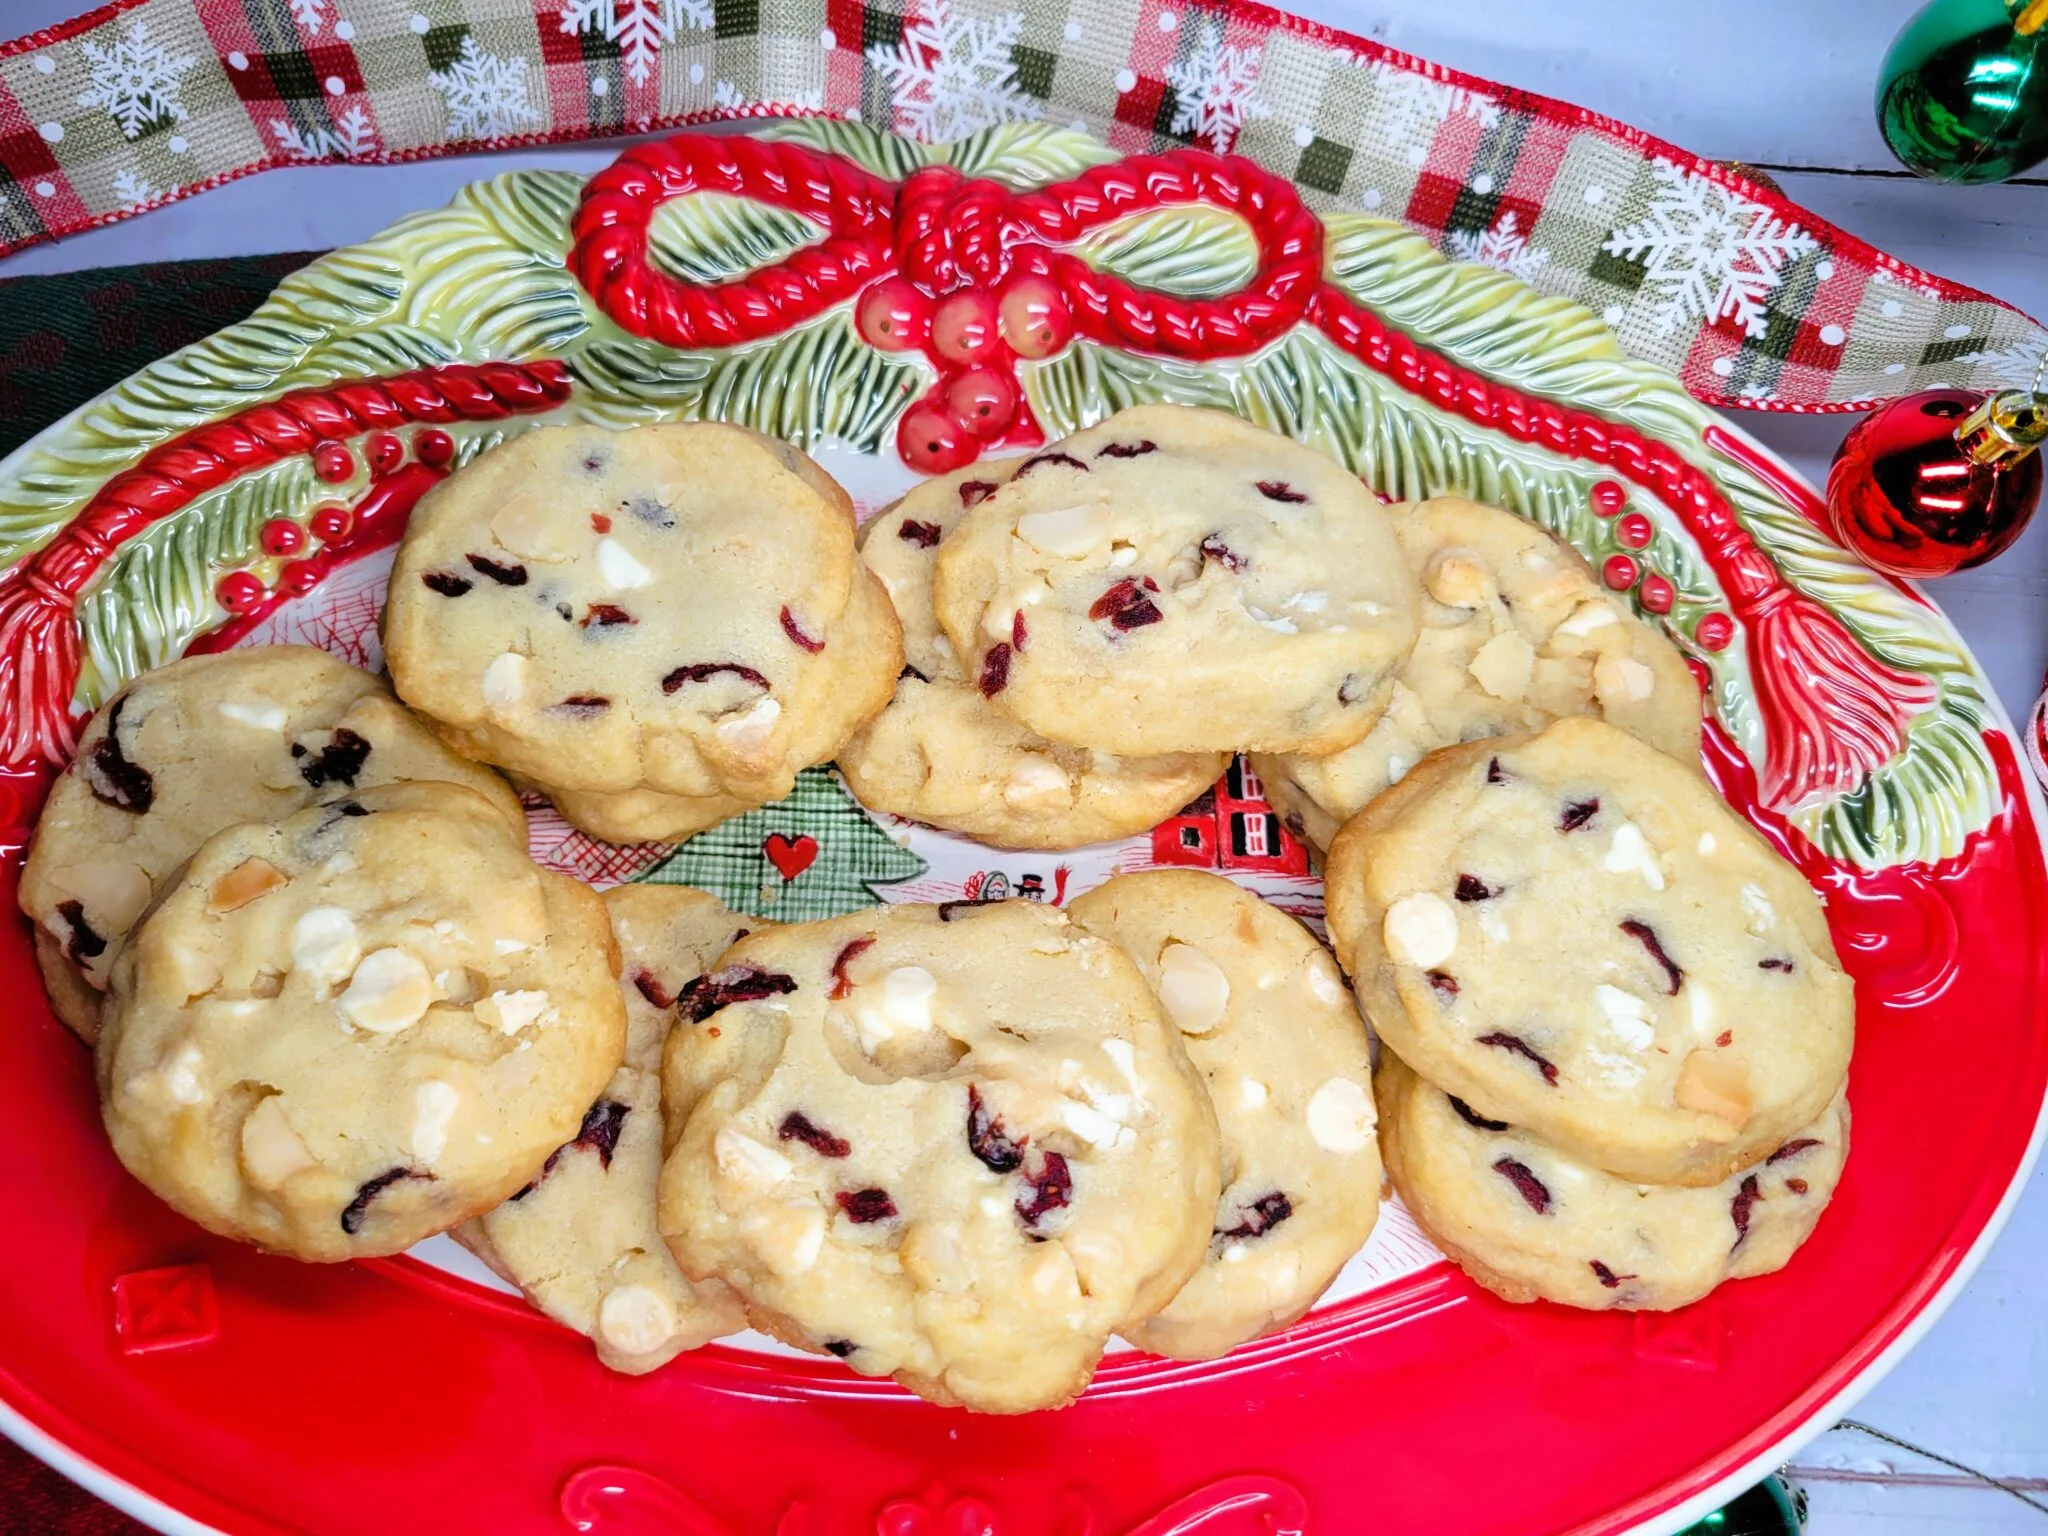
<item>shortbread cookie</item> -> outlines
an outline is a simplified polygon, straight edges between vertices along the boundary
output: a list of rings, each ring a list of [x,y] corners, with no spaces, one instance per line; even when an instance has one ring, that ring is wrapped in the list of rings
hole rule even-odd
[[[1513,1302],[1545,1299],[1580,1308],[1666,1310],[1688,1305],[1727,1279],[1767,1274],[1781,1268],[1810,1235],[1833,1194],[1848,1151],[1849,1115],[1845,1095],[1839,1091],[1820,1116],[1752,1168],[1737,1171],[1716,1186],[1690,1188],[1632,1183],[1599,1170],[1504,1122],[1491,1120],[1420,1079],[1390,1052],[1383,1052],[1377,1084],[1382,1146],[1392,1181],[1417,1224],[1479,1284]]]
[[[1154,987],[1208,1088],[1222,1137],[1222,1187],[1205,1264],[1162,1312],[1124,1332],[1133,1345],[1176,1358],[1206,1360],[1303,1315],[1367,1239],[1376,1218],[1381,1180],[1366,1029],[1333,960],[1302,924],[1229,880],[1203,872],[1158,870],[1120,876],[1071,903],[1073,922],[1123,947]]]
[[[1013,479],[970,511],[940,549],[933,591],[937,619],[981,693],[1042,737],[1121,755],[1248,750],[1334,752],[1361,740],[1384,707],[1392,673],[1416,640],[1414,587],[1384,511],[1358,480],[1318,452],[1223,413],[1142,405],[1027,458]]]
[[[604,896],[621,959],[619,987],[627,1019],[626,1058],[572,1140],[551,1154],[540,1175],[498,1208],[461,1226],[452,1234],[525,1294],[535,1307],[593,1340],[601,1361],[616,1370],[637,1375],[746,1324],[738,1299],[719,1281],[691,1282],[677,1269],[656,1227],[655,1200],[663,1143],[659,1072],[663,1043],[675,1017],[674,997],[760,920],[739,918],[707,893],[677,886],[627,883]]]
[[[677,795],[646,787],[618,792],[586,791],[534,786],[547,793],[566,820],[595,836],[611,842],[679,841],[766,802],[753,795]],[[896,644],[896,622],[885,592],[874,576],[860,572],[838,631],[850,654],[874,649],[891,650]],[[829,759],[844,738],[844,713],[836,709],[806,712],[788,743],[790,760],[804,764]],[[857,712],[872,713],[882,696],[869,688],[853,701]],[[769,799],[778,799],[794,786],[792,782]]]
[[[1447,496],[1390,509],[1401,548],[1421,582],[1420,633],[1415,649],[1396,674],[1387,710],[1361,743],[1330,756],[1260,755],[1252,761],[1274,806],[1318,849],[1326,849],[1341,824],[1433,750],[1465,741],[1537,729],[1560,717],[1589,714],[1625,729],[1681,761],[1698,762],[1701,730],[1700,691],[1678,649],[1607,589],[1579,554],[1531,523],[1506,511]]]
[[[643,788],[674,796],[771,801],[787,793],[798,770],[824,758],[887,700],[902,661],[896,623],[886,603],[857,626],[853,512],[847,495],[800,451],[737,426],[681,422],[610,432],[587,426],[535,429],[484,455],[425,496],[413,514],[393,572],[384,625],[386,651],[399,695],[434,720],[458,749],[555,789],[614,794]]]
[[[304,810],[276,824],[242,824],[207,840],[138,928],[114,965],[97,1055],[104,1121],[123,1164],[172,1206],[210,1230],[300,1258],[324,1261],[390,1253],[496,1205],[539,1174],[547,1156],[571,1137],[621,1061],[625,1029],[615,953],[602,902],[578,881],[534,866],[498,810],[472,790],[407,782]]]
[[[127,932],[167,878],[211,835],[237,823],[278,820],[307,805],[398,780],[431,779],[461,784],[487,796],[514,829],[525,829],[517,797],[498,775],[449,751],[371,675],[309,646],[242,648],[175,661],[141,676],[109,701],[86,727],[75,760],[50,789],[20,885],[19,902],[43,935],[45,978],[53,978],[52,948],[80,985],[48,983],[58,1016],[90,1044],[97,1032],[98,998]]]
[[[931,1401],[1003,1413],[1059,1406],[1083,1389],[1110,1334],[1163,1307],[1202,1261],[1219,1190],[1215,1117],[1178,1036],[1137,970],[1119,949],[1035,902],[899,906],[750,935],[680,997],[663,1073],[672,1147],[660,1183],[660,1224],[685,1274],[724,1280],[744,1296],[753,1325],[795,1346],[833,1353],[863,1375],[889,1375]]]
[[[866,523],[860,537],[861,559],[887,589],[903,628],[907,664],[890,705],[840,750],[836,763],[857,797],[870,808],[942,827],[1003,848],[1060,849],[1136,834],[1170,816],[1215,781],[1229,761],[1223,751],[1126,758],[1046,741],[985,700],[937,624],[932,607],[933,572],[942,539],[974,505],[1012,478],[1023,459],[988,461],[923,484]]]
[[[1712,1185],[1767,1155],[1818,1117],[1844,1080],[1855,1020],[1851,982],[1838,965],[1818,898],[1798,873],[1717,797],[1702,775],[1613,726],[1573,716],[1534,734],[1436,752],[1347,825],[1332,844],[1325,877],[1330,936],[1380,1034],[1416,1071],[1488,1118],[1508,1121],[1609,1172],[1640,1182]]]

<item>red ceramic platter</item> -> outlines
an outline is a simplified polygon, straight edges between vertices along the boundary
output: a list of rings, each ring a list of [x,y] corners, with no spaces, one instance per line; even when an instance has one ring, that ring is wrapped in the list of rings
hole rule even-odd
[[[0,976],[14,1005],[0,1037],[0,1429],[164,1530],[737,1536],[1247,1536],[1301,1531],[1533,1536],[1680,1528],[1824,1427],[1922,1334],[1989,1244],[2034,1155],[2048,1070],[2040,809],[1984,678],[1936,611],[1835,549],[1797,476],[1607,338],[1594,316],[1481,266],[1457,266],[1390,221],[1308,210],[1282,179],[1197,149],[1124,160],[1078,133],[997,130],[943,150],[827,122],[780,124],[767,139],[679,138],[640,146],[595,179],[520,171],[293,278],[255,319],[125,384],[0,465],[0,514],[35,525],[0,578],[0,868],[9,897],[42,790],[82,716],[139,669],[191,647],[308,638],[375,666],[375,610],[392,543],[420,492],[506,434],[545,419],[726,415],[810,444],[870,508],[920,471],[1055,437],[1133,398],[1230,404],[1339,456],[1389,498],[1466,490],[1535,518],[1574,544],[1687,650],[1703,683],[1714,781],[1820,889],[1859,994],[1854,1150],[1833,1206],[1791,1266],[1666,1316],[1501,1304],[1433,1256],[1396,1208],[1323,1306],[1285,1333],[1203,1366],[1115,1353],[1073,1408],[1011,1420],[931,1408],[886,1382],[739,1339],[635,1379],[602,1370],[588,1346],[439,1254],[320,1268],[272,1258],[198,1232],[123,1173],[101,1135],[89,1057],[46,1012],[25,926],[0,934]],[[872,900],[1014,893],[1060,902],[1122,867],[1200,862],[1312,916],[1320,890],[1242,767],[1157,836],[1054,856],[999,855],[928,831],[878,826],[821,770],[784,806],[705,835],[759,855],[739,888],[717,888],[689,850],[605,848],[537,816],[536,854],[593,879],[704,879],[729,900],[800,918]],[[864,882],[833,888],[816,850],[832,838],[868,839]],[[262,378],[215,386],[225,356]]]

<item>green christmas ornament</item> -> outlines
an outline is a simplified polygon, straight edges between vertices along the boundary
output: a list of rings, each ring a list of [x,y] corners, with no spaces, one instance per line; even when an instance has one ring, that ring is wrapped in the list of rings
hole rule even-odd
[[[1933,179],[1974,184],[2005,181],[2048,157],[2048,0],[1931,0],[1897,36],[1884,59],[1877,92],[1878,123],[1890,149],[1910,170]]]
[[[1803,1494],[1787,1485],[1780,1477],[1772,1476],[1686,1530],[1680,1536],[1801,1536],[1806,1529],[1806,1508]]]

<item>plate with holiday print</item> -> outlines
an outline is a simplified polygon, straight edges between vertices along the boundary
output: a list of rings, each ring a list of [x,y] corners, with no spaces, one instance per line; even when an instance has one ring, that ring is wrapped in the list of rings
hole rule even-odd
[[[1325,450],[1390,500],[1456,492],[1507,507],[1567,540],[1687,654],[1705,692],[1707,768],[1722,791],[1826,894],[1837,944],[1858,981],[1857,1147],[1831,1211],[1791,1266],[1670,1315],[1587,1314],[1498,1303],[1440,1260],[1395,1204],[1323,1304],[1293,1329],[1201,1366],[1115,1352],[1076,1406],[1020,1421],[935,1409],[882,1382],[742,1336],[637,1379],[617,1376],[440,1239],[398,1259],[325,1267],[274,1259],[198,1232],[123,1174],[100,1133],[89,1059],[43,1008],[25,926],[0,935],[0,973],[19,1004],[0,1038],[0,1226],[34,1262],[0,1266],[0,1425],[168,1528],[254,1533],[396,1530],[1051,1536],[1308,1531],[1528,1533],[1675,1529],[1822,1426],[1921,1334],[1988,1244],[2031,1158],[2048,1074],[2039,814],[1986,681],[1941,615],[1831,542],[1812,489],[1570,301],[1536,294],[1499,250],[1459,264],[1392,220],[1309,208],[1288,180],[1198,147],[1122,157],[1082,131],[1012,122],[942,146],[816,118],[641,143],[597,175],[513,171],[292,275],[251,319],[149,367],[0,463],[0,813],[9,895],[40,796],[86,713],[136,673],[186,651],[303,640],[377,668],[377,613],[394,543],[419,495],[493,444],[546,421],[734,420],[807,446],[871,511],[919,477],[1062,436],[1129,404],[1162,399],[1231,410]],[[862,810],[829,767],[806,772],[793,795],[675,847],[601,845],[534,805],[534,854],[587,880],[694,884],[743,911],[800,921],[887,901],[1017,896],[1060,904],[1118,871],[1164,865],[1217,869],[1311,920],[1321,900],[1307,857],[1243,765],[1150,835],[1058,854],[1005,854]]]

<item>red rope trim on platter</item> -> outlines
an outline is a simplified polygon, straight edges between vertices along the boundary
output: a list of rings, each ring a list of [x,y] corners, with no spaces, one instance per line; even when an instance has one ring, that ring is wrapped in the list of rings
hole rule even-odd
[[[181,434],[146,453],[135,467],[112,477],[50,542],[0,575],[0,763],[63,762],[71,752],[78,722],[71,707],[80,667],[76,603],[87,585],[119,546],[153,523],[241,474],[369,430],[416,422],[483,421],[546,410],[568,397],[571,382],[564,364],[547,359],[530,364],[451,365],[403,375],[294,392]]]

